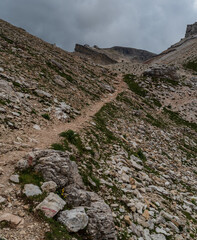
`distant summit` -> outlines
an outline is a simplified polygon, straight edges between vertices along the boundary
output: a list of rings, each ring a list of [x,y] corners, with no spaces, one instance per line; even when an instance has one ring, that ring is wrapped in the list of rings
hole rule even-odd
[[[84,45],[76,44],[75,49],[76,53],[81,55],[82,56],[90,59],[96,63],[104,65],[115,64],[113,63],[124,62],[143,62],[148,60],[156,56],[156,54],[154,53],[139,49],[124,47],[117,46],[110,48],[100,48],[96,45],[92,47],[86,44]]]
[[[185,33],[185,38],[190,37],[194,35],[197,35],[197,22],[196,22],[193,24],[187,25],[186,34]]]

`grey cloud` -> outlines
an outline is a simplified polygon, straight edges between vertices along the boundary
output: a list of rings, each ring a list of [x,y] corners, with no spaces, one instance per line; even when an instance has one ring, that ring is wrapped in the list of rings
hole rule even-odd
[[[197,11],[194,5],[195,0],[103,0],[13,0],[5,0],[0,2],[0,18],[8,21],[15,25],[25,28],[29,32],[40,37],[45,40],[54,43],[67,50],[72,51],[76,43],[95,45],[103,47],[110,47],[116,45],[140,48],[155,52],[160,52],[179,40],[184,34],[187,23],[192,23],[196,21],[196,15]]]

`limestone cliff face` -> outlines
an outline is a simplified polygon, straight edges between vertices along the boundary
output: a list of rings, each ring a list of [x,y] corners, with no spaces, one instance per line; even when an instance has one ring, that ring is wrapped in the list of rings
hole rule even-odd
[[[185,36],[186,38],[194,35],[197,35],[197,22],[193,23],[195,24],[187,25],[186,33]]]

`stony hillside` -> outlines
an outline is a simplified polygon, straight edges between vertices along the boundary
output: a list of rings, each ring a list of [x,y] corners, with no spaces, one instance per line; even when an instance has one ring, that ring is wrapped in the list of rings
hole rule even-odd
[[[0,71],[0,90],[1,88],[0,99],[1,107],[0,111],[2,114],[0,119],[1,127],[1,135],[6,134],[13,129],[23,129],[24,127],[33,128],[40,128],[52,122],[58,124],[59,121],[67,122],[79,115],[82,108],[88,105],[93,101],[99,100],[103,95],[114,91],[113,86],[116,80],[108,70],[94,65],[90,65],[78,57],[72,55],[27,33],[23,30],[14,27],[4,21],[0,21],[0,62],[1,66]]]
[[[92,61],[99,64],[104,65],[114,64],[120,62],[143,62],[148,60],[156,56],[156,54],[143,50],[139,49],[124,47],[117,46],[110,48],[100,48],[97,46],[91,47],[88,45],[82,45],[76,44],[75,49],[75,53],[80,56],[85,56],[83,57],[88,58]]]
[[[197,61],[197,53],[192,49],[197,40],[192,36],[182,40],[183,44],[174,45],[176,50],[166,52],[146,63],[132,62],[118,62],[102,67],[92,60],[66,52],[31,35],[1,20],[0,25],[0,119],[1,123],[0,144],[0,239],[35,240],[65,239],[110,240],[184,240],[197,239],[197,132],[197,87],[196,83]]]

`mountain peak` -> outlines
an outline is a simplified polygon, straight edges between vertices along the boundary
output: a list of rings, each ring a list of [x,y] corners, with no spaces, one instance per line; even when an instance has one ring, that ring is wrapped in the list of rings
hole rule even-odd
[[[191,24],[187,25],[186,33],[185,36],[186,38],[194,35],[197,35],[197,22],[193,23],[195,24]]]

